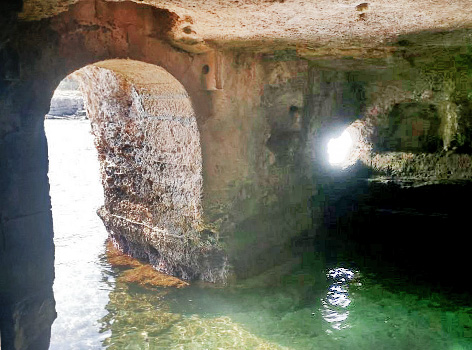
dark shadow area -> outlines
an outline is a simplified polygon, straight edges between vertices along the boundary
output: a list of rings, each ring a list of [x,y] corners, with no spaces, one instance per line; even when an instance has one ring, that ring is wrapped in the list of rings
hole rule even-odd
[[[439,136],[440,134],[439,130],[441,122],[436,106],[431,104],[414,102],[395,104],[388,115],[387,122],[384,126],[379,128],[377,137],[379,141],[374,150],[377,152],[400,151],[407,152],[435,152],[440,151],[443,145]]]
[[[470,247],[467,243],[465,234],[469,225],[467,207],[463,200],[472,196],[472,181],[446,181],[430,183],[415,183],[411,181],[381,181],[362,176],[344,177],[340,175],[320,187],[317,196],[312,197],[311,207],[315,216],[322,209],[323,223],[312,232],[305,233],[304,238],[305,242],[312,242],[314,251],[323,251],[328,259],[350,262],[366,273],[372,273],[379,276],[393,287],[424,288],[437,291],[465,293],[469,290],[465,282],[469,263]],[[367,175],[368,171],[364,170],[358,174]]]

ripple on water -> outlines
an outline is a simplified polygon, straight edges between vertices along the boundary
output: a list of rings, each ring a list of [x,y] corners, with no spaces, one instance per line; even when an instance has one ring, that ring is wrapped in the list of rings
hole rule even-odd
[[[346,268],[338,267],[328,271],[327,274],[329,285],[327,293],[321,300],[321,314],[324,320],[330,324],[333,329],[338,330],[351,327],[347,321],[349,314],[349,310],[346,309],[351,303],[351,299],[349,295],[349,284],[354,278],[355,274],[359,273],[356,271],[352,271]],[[331,333],[331,329],[327,329],[327,333]]]

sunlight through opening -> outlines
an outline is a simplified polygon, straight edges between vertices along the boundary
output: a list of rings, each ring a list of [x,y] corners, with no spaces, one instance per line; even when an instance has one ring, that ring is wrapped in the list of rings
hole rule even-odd
[[[353,142],[352,138],[349,132],[346,129],[339,138],[331,138],[327,145],[327,150],[330,164],[335,165],[342,165],[347,159],[350,153],[352,148]]]

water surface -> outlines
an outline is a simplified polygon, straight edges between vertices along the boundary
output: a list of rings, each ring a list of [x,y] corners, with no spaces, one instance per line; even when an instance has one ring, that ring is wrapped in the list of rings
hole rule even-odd
[[[101,186],[97,154],[90,131],[90,121],[72,120],[54,120],[46,119],[45,125],[48,142],[50,191],[53,215],[55,254],[55,281],[53,286],[58,316],[52,327],[51,349],[63,350],[68,349],[99,349],[101,340],[108,335],[98,333],[100,325],[99,319],[107,314],[105,308],[113,287],[107,281],[107,272],[111,272],[111,268],[102,257],[107,233],[101,221],[94,211],[103,203],[103,190]]]
[[[228,349],[350,349],[467,350],[472,349],[472,310],[469,299],[405,281],[402,277],[370,272],[356,257],[339,254],[330,257],[322,251],[304,253],[299,260],[287,268],[270,271],[262,276],[227,287],[195,283],[180,289],[157,287],[148,289],[120,280],[124,269],[110,267],[105,257],[106,232],[95,211],[103,202],[103,193],[100,182],[99,167],[88,121],[68,120],[45,120],[49,147],[51,195],[52,199],[56,252],[56,278],[54,287],[58,316],[52,328],[51,349]]]

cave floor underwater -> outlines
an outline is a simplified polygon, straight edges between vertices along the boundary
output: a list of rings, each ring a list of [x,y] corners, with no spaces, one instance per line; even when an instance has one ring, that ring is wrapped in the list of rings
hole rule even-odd
[[[309,232],[294,245],[294,263],[277,267],[261,275],[233,285],[223,286],[200,283],[174,283],[162,286],[148,284],[140,285],[130,277],[135,266],[113,266],[107,258],[106,247],[107,234],[95,212],[103,200],[95,149],[89,132],[91,124],[86,120],[45,120],[49,147],[51,195],[52,199],[56,250],[54,291],[58,316],[52,328],[51,349],[370,349],[442,349],[461,350],[472,349],[472,309],[466,293],[467,266],[456,266],[463,274],[456,274],[446,262],[449,248],[446,244],[434,263],[428,264],[408,233],[411,216],[419,217],[414,210],[404,214],[400,225],[394,207],[380,209],[382,203],[375,202],[377,216],[366,224],[359,217],[373,214],[361,208],[347,220],[334,220],[326,213],[326,232],[314,239]],[[392,235],[396,232],[405,245],[394,244],[395,239],[388,240],[388,244],[371,238]],[[443,215],[429,215],[437,219],[426,230],[444,221]],[[397,262],[416,254],[416,258],[402,265]],[[342,208],[346,198],[337,198],[337,209]],[[347,241],[363,232],[367,238]],[[411,230],[420,229],[412,225]]]

